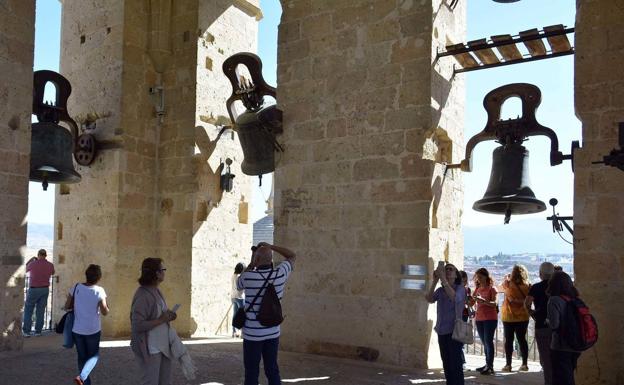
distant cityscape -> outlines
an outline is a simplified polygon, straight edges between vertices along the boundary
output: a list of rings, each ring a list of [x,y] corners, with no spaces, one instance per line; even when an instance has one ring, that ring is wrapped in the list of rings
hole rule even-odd
[[[559,266],[574,279],[573,271],[573,255],[566,253],[549,254],[533,253],[521,253],[507,254],[499,253],[495,255],[471,256],[465,256],[464,263],[464,269],[467,273],[470,281],[478,268],[485,267],[491,274],[497,285],[501,283],[506,275],[511,273],[513,266],[517,264],[525,265],[529,273],[529,279],[531,283],[539,282],[539,267],[541,263],[547,261]]]

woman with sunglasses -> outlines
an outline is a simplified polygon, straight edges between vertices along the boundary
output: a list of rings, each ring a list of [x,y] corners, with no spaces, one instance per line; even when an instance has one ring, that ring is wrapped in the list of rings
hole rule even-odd
[[[429,303],[437,303],[437,321],[434,329],[438,335],[438,340],[446,381],[448,385],[464,385],[462,361],[462,343],[452,339],[452,335],[456,318],[461,319],[463,311],[465,305],[466,295],[461,276],[455,266],[449,263],[445,265],[442,261],[433,273],[433,278],[432,283],[425,297]],[[439,281],[442,287],[436,288]]]
[[[147,258],[142,261],[141,275],[138,281],[140,286],[135,292],[131,308],[131,346],[141,370],[142,375],[140,385],[171,385],[171,361],[172,355],[169,343],[169,322],[176,319],[176,313],[168,309],[164,297],[158,287],[164,281],[166,269],[160,258]]]

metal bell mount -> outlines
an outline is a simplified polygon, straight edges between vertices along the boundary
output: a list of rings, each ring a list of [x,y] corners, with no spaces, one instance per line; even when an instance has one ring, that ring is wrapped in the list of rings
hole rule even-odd
[[[260,58],[252,53],[244,52],[235,54],[224,61],[223,70],[232,85],[233,92],[226,102],[228,113],[233,124],[233,128],[238,134],[244,156],[241,166],[242,172],[247,175],[256,175],[260,177],[275,170],[275,151],[283,151],[282,147],[277,141],[274,135],[282,133],[282,111],[274,105],[265,106],[264,99],[265,95],[276,97],[276,90],[265,82],[262,76],[262,64]],[[232,108],[233,104],[237,100],[241,101],[246,109],[242,114],[236,117]],[[246,66],[252,79],[249,80],[239,76],[236,70],[239,65]]]

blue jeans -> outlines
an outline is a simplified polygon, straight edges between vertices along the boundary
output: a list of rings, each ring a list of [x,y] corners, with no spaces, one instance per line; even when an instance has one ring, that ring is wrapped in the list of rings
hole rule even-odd
[[[244,307],[244,299],[234,299],[233,297],[232,302],[233,306],[232,321],[233,321],[238,309]],[[233,332],[234,331],[237,329],[233,328]]]
[[[97,363],[99,356],[99,344],[101,335],[101,331],[91,335],[85,335],[74,333],[72,333],[76,347],[78,359],[78,368],[80,371],[80,376],[85,385],[90,385],[91,383],[89,375]]]
[[[259,367],[261,357],[263,359],[265,374],[268,380],[268,385],[281,385],[281,380],[277,361],[279,341],[279,338],[269,339],[261,341],[252,341],[245,339],[243,341],[244,364],[245,372],[245,378],[244,385],[258,385]]]
[[[438,335],[438,341],[447,385],[464,385],[464,380],[462,362],[462,343],[452,339],[452,334],[448,334],[444,335]]]
[[[35,329],[36,333],[41,333],[43,327],[45,310],[49,293],[49,287],[45,287],[43,288],[29,288],[27,294],[24,311],[23,330],[23,334],[31,333],[33,310],[36,305],[36,318]]]
[[[489,368],[493,368],[493,363],[495,351],[494,350],[494,337],[497,326],[498,320],[486,320],[482,321],[475,321],[479,337],[483,344],[486,358],[486,364]]]

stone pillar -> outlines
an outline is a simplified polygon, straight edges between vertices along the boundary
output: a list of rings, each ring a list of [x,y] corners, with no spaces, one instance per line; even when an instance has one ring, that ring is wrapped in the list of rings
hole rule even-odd
[[[23,257],[20,249],[26,245],[26,225],[25,221],[28,208],[29,156],[30,150],[33,74],[35,0],[11,0],[0,3],[0,189],[0,259],[0,350],[22,349],[21,329],[24,281]]]
[[[354,358],[375,359],[382,362],[408,366],[440,366],[436,335],[432,331],[436,309],[424,301],[424,292],[400,289],[402,264],[423,265],[429,272],[438,260],[447,259],[461,266],[463,251],[460,224],[462,202],[461,179],[458,171],[445,173],[441,162],[457,162],[462,158],[463,82],[460,76],[451,79],[453,59],[434,60],[436,49],[464,40],[465,6],[461,1],[453,12],[441,1],[404,2],[388,1],[284,1],[279,35],[278,74],[278,102],[284,113],[284,152],[275,172],[275,243],[292,248],[300,255],[284,299],[286,316],[281,343],[285,349]],[[429,274],[417,278],[429,281]]]
[[[624,353],[624,270],[624,239],[621,235],[624,213],[624,173],[616,168],[591,164],[618,147],[618,122],[624,122],[624,43],[624,7],[621,2],[605,0],[577,1],[575,72],[575,106],[577,115],[582,121],[582,149],[575,152],[574,253],[575,284],[597,320],[599,328],[599,340],[595,347],[582,354],[577,375],[577,383],[585,385],[596,384],[612,385],[624,383],[624,368],[621,364]]]
[[[261,16],[258,1],[239,1],[234,8],[231,0],[220,0],[209,2],[200,2],[199,15],[199,28],[201,32],[197,47],[197,91],[196,126],[197,160],[199,168],[198,179],[199,183],[195,206],[193,249],[192,295],[193,301],[191,313],[197,325],[196,334],[207,335],[231,330],[231,278],[237,262],[249,263],[252,240],[252,224],[248,217],[252,183],[258,183],[258,179],[244,175],[240,167],[243,157],[238,137],[230,130],[226,130],[217,142],[216,138],[221,127],[215,126],[213,120],[228,115],[224,103],[232,92],[231,85],[223,73],[222,66],[225,59],[238,52],[257,52],[257,21]],[[219,180],[222,170],[218,167],[228,158],[232,160],[231,173],[235,174],[232,192],[223,192],[219,187]]]
[[[104,146],[93,165],[77,168],[83,179],[80,184],[57,187],[55,245],[61,281],[55,294],[59,305],[74,281],[84,279],[84,270],[89,263],[101,264],[104,274],[101,284],[107,290],[112,311],[103,324],[104,334],[112,336],[129,334],[128,315],[132,294],[136,288],[142,259],[151,256],[163,258],[167,268],[166,279],[162,288],[169,305],[181,304],[175,328],[183,335],[213,332],[229,305],[229,270],[251,241],[250,225],[239,223],[238,204],[249,196],[249,180],[241,175],[236,178],[237,190],[225,199],[218,195],[217,161],[228,156],[240,163],[242,153],[236,141],[211,149],[212,158],[206,152],[207,137],[216,137],[216,127],[200,127],[200,116],[223,115],[224,100],[232,90],[225,90],[226,81],[219,68],[207,66],[206,44],[212,44],[216,55],[225,55],[239,49],[255,49],[255,17],[224,1],[200,6],[198,1],[151,0],[143,2],[112,0],[96,4],[64,0],[61,72],[72,82],[74,90],[70,107],[70,114],[99,116],[95,134]],[[217,44],[206,41],[207,28],[221,30],[224,23],[245,28],[231,43],[223,39]],[[212,298],[193,288],[197,281],[212,282],[213,274],[218,275],[223,287]],[[227,234],[249,233],[248,237],[241,236],[240,242],[215,242],[226,237],[223,232],[206,231],[213,228],[226,229]],[[211,304],[222,310],[223,314],[217,314]],[[212,58],[217,63],[225,58]]]

